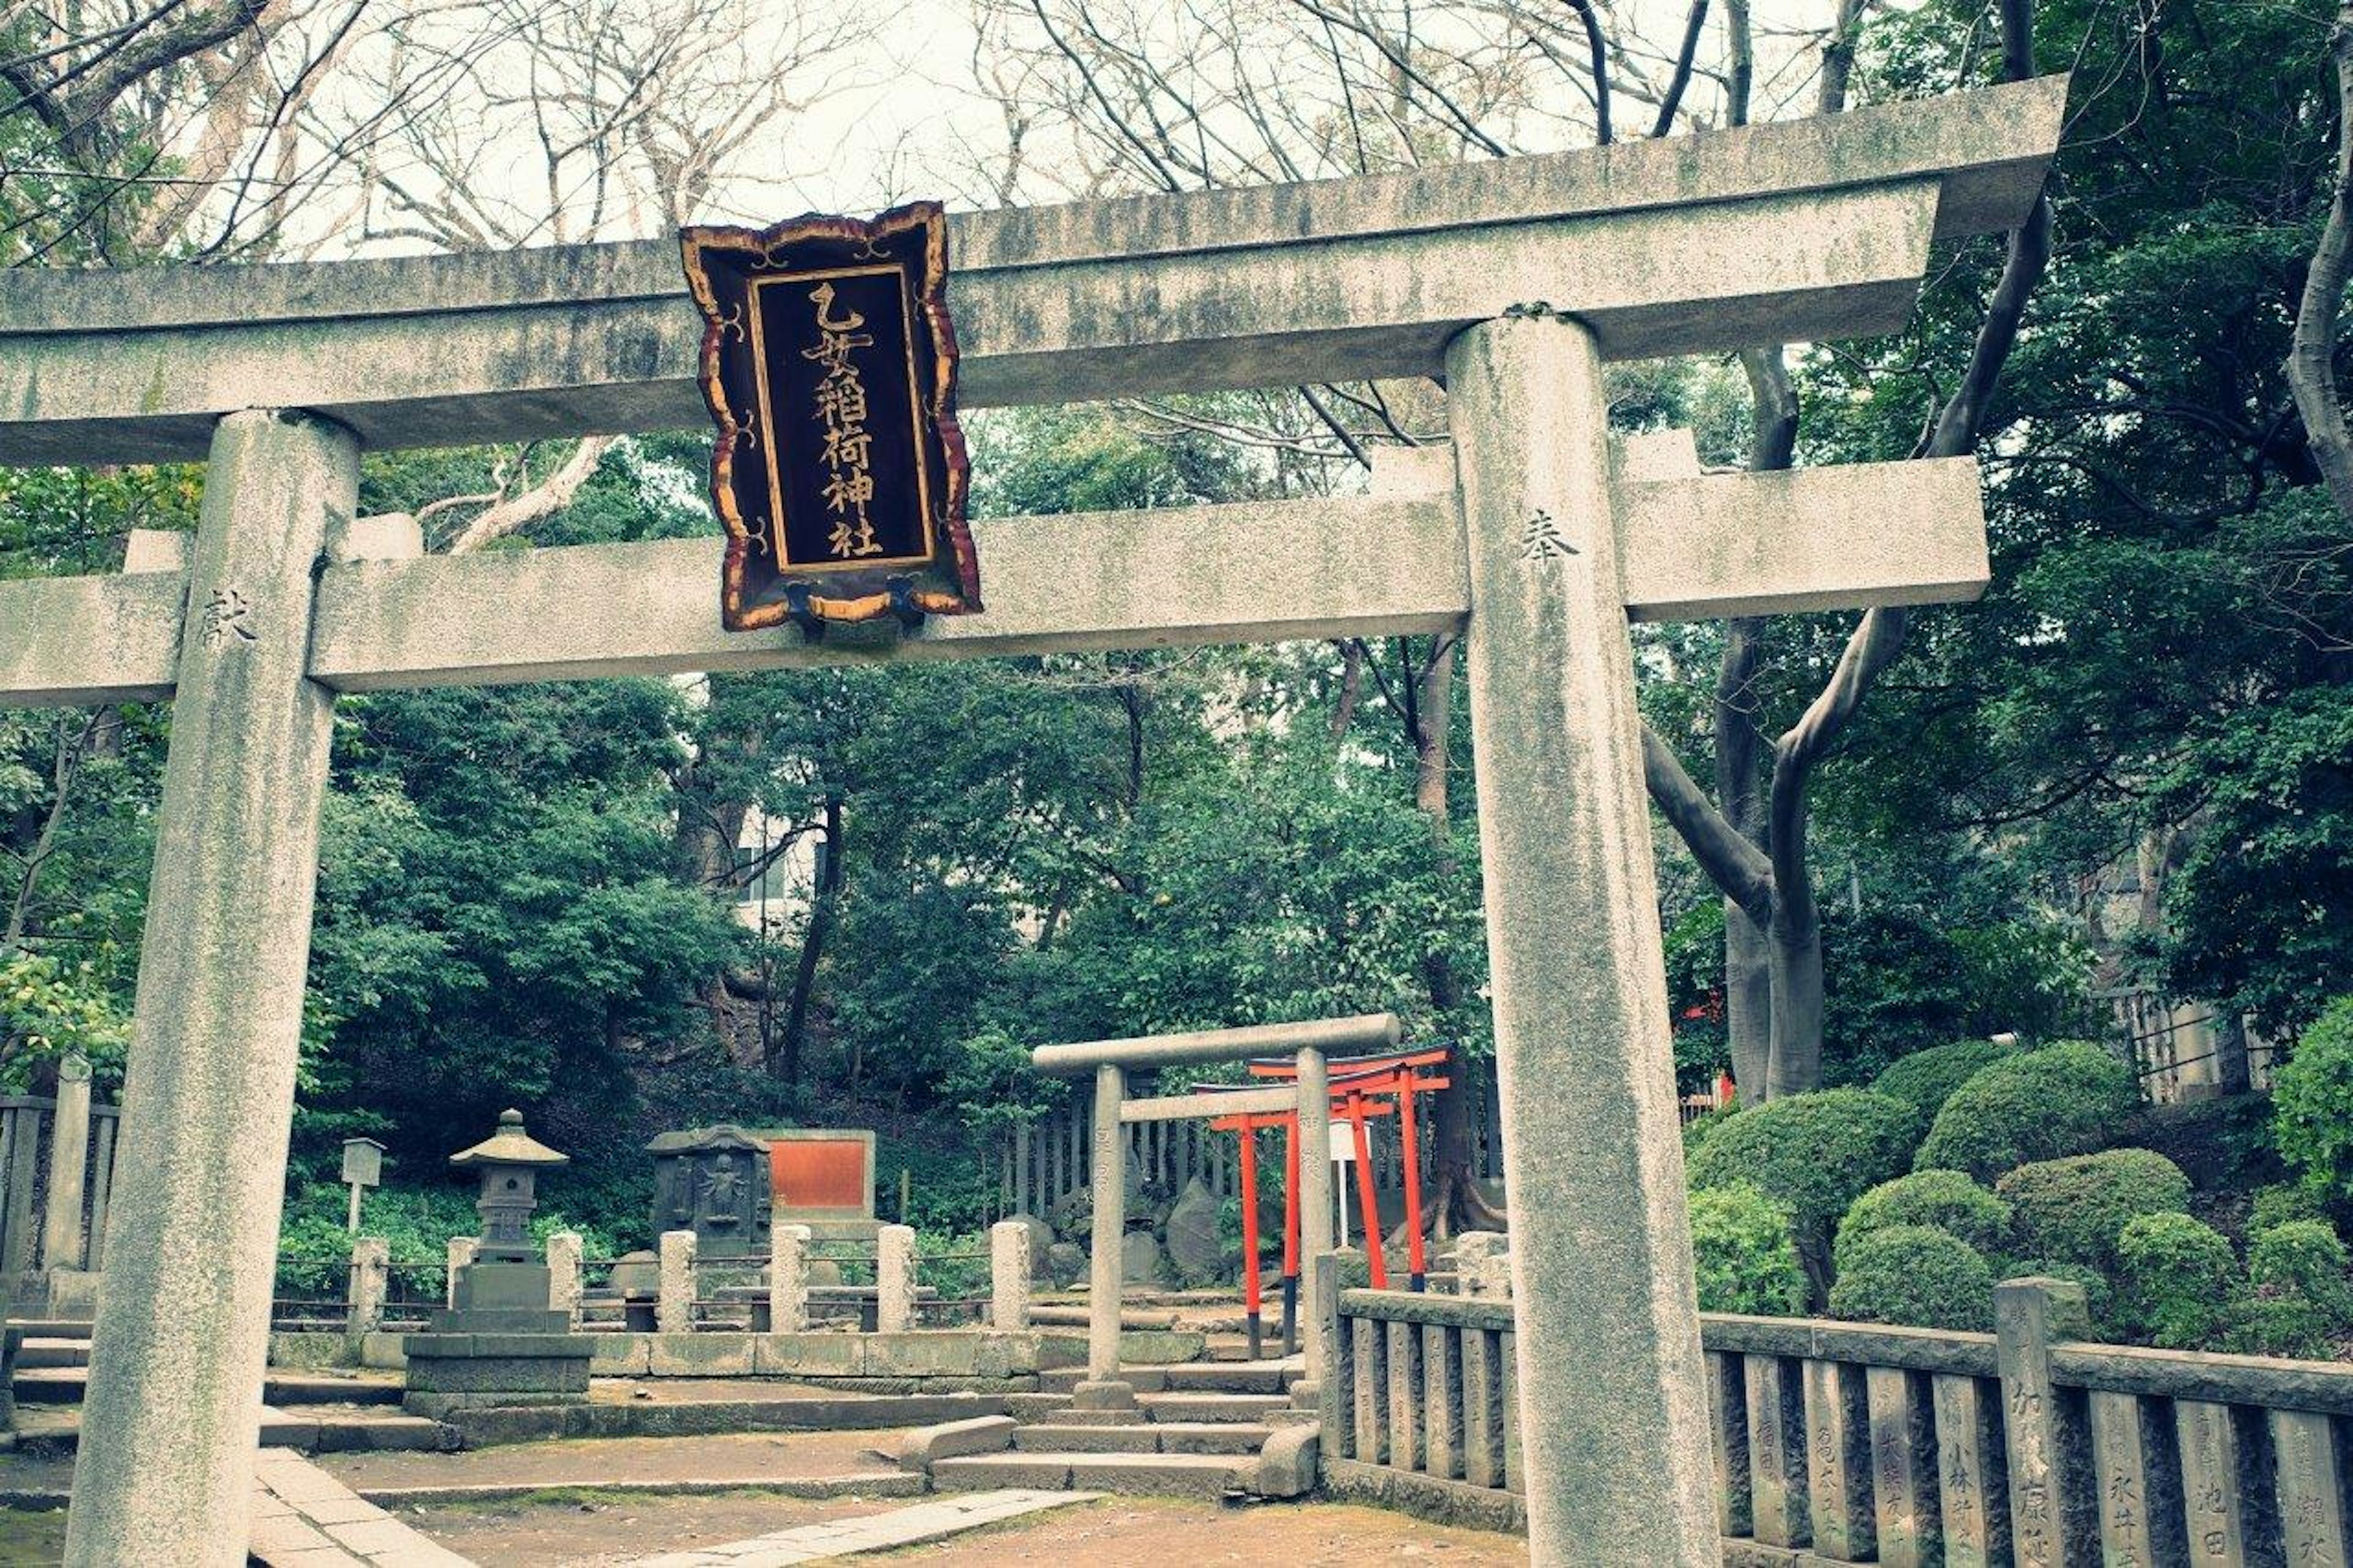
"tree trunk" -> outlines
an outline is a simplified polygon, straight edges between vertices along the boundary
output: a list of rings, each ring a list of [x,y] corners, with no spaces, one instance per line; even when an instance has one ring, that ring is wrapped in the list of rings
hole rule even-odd
[[[1725,925],[1725,1013],[1737,1100],[1742,1105],[1757,1104],[1768,1096],[1771,1058],[1773,982],[1770,942],[1767,932],[1734,900],[1724,900]]]
[[[1768,1099],[1810,1092],[1820,1088],[1824,999],[1821,932],[1819,911],[1809,885],[1799,892],[1783,885],[1778,890],[1774,919],[1767,930],[1771,984],[1771,1045],[1766,1088]]]
[[[808,1014],[818,963],[834,922],[842,879],[842,801],[839,793],[828,793],[824,805],[825,841],[819,851],[810,914],[795,975],[786,1025],[776,1060],[771,1063],[771,1070],[786,1084],[797,1085],[799,1080]]]
[[[2217,1004],[2213,1029],[2217,1084],[2221,1094],[2228,1097],[2249,1094],[2253,1087],[2244,1016],[2234,1003]]]

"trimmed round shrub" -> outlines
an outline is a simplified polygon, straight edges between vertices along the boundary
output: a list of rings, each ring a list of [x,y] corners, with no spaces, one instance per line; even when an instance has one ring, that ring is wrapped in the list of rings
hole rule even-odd
[[[2296,1183],[2284,1183],[2258,1188],[2253,1194],[2246,1231],[2251,1237],[2285,1224],[2301,1221],[2327,1222],[2325,1194],[2310,1184]]]
[[[2070,1042],[2002,1058],[1978,1071],[1951,1094],[1938,1112],[1916,1161],[1919,1169],[1954,1168],[1988,1182],[2021,1164],[2088,1152],[2103,1146],[2137,1106],[2137,1089],[2128,1069],[2096,1044]]]
[[[1962,1239],[1935,1226],[1899,1225],[1870,1232],[1841,1255],[1840,1272],[1829,1298],[1831,1315],[1847,1320],[1955,1330],[1989,1330],[1992,1324],[1993,1271],[1982,1255]]]
[[[2218,1231],[2184,1213],[2162,1212],[2139,1215],[2125,1226],[2117,1241],[2116,1313],[2126,1331],[2162,1349],[2197,1349],[2211,1342],[2225,1321],[2239,1289],[2238,1264],[2229,1240]]]
[[[1838,1228],[1835,1251],[1841,1259],[1862,1237],[1897,1225],[1932,1226],[1959,1237],[1990,1258],[2007,1251],[2011,1220],[2010,1205],[1957,1171],[1934,1170],[1910,1173],[1869,1190],[1852,1205]]]
[[[2121,1149],[2023,1165],[2001,1177],[1995,1192],[2011,1205],[2013,1232],[2020,1252],[2077,1263],[2107,1274],[2115,1271],[2117,1242],[2126,1225],[2136,1217],[2167,1212],[2186,1213],[2190,1187],[2187,1177],[2170,1160],[2146,1149]]]
[[[1778,1099],[1742,1111],[1720,1124],[1692,1155],[1687,1167],[1694,1188],[1747,1184],[1787,1208],[1800,1247],[1814,1247],[1825,1257],[1831,1230],[1857,1196],[1904,1172],[1919,1134],[1919,1117],[1905,1102],[1862,1089],[1835,1089]]]
[[[2301,1296],[2281,1296],[2253,1290],[2232,1306],[2225,1327],[2215,1342],[2215,1348],[2234,1353],[2311,1360],[2333,1360],[2335,1350],[2328,1325],[2320,1310]]]
[[[2353,995],[2334,1001],[2297,1041],[2292,1058],[2276,1070],[2274,1081],[2274,1137],[2281,1157],[2308,1182],[2336,1200],[2353,1198]]]
[[[2330,1226],[2316,1220],[2296,1220],[2278,1225],[2257,1235],[2249,1247],[2249,1279],[2257,1291],[2269,1296],[2297,1297],[2313,1306],[2326,1332],[2335,1334],[2353,1330],[2353,1289],[2348,1282],[2348,1249]]]
[[[2014,1052],[1989,1040],[1968,1039],[1922,1049],[1896,1059],[1873,1081],[1873,1090],[1898,1098],[1915,1106],[1925,1120],[1932,1121],[1951,1095],[1978,1071]]]
[[[1751,1186],[1737,1184],[1695,1190],[1689,1196],[1700,1308],[1709,1311],[1778,1316],[1801,1314],[1806,1303],[1806,1280],[1791,1233],[1789,1210]]]
[[[1736,1108],[1728,1106],[1709,1111],[1683,1125],[1681,1135],[1683,1152],[1687,1163],[1716,1131],[1736,1114]]]

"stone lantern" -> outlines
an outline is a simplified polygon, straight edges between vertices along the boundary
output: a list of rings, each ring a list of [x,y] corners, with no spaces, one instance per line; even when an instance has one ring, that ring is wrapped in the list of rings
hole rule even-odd
[[[434,1312],[428,1331],[405,1337],[405,1405],[411,1413],[438,1419],[460,1408],[585,1403],[595,1342],[571,1331],[571,1312],[551,1307],[551,1276],[532,1245],[529,1229],[539,1172],[569,1164],[568,1157],[528,1137],[519,1110],[508,1110],[492,1137],[450,1158],[453,1167],[480,1172],[481,1231],[475,1259],[453,1281],[450,1310]]]
[[[568,1165],[569,1157],[533,1140],[524,1130],[522,1113],[512,1108],[501,1113],[499,1129],[491,1138],[451,1157],[454,1168],[480,1170],[482,1188],[476,1206],[481,1217],[480,1243],[476,1255],[477,1263],[530,1264],[535,1256],[528,1230],[536,1205],[534,1188],[538,1172]]]

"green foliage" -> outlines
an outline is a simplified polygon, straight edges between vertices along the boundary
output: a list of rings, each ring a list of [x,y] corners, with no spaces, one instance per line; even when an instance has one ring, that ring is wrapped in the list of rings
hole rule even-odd
[[[1934,1170],[1910,1173],[1871,1189],[1856,1200],[1839,1225],[1835,1255],[1841,1262],[1862,1237],[1894,1226],[1928,1226],[1962,1238],[1989,1258],[2007,1252],[2011,1224],[2010,1205],[1957,1171]]]
[[[1797,1315],[1804,1310],[1808,1288],[1791,1233],[1789,1210],[1746,1184],[1694,1190],[1689,1200],[1700,1304],[1703,1310],[1758,1315]]]
[[[1918,1153],[1918,1168],[1957,1168],[1985,1182],[2021,1164],[2093,1150],[2114,1138],[2137,1104],[2137,1092],[2130,1072],[2103,1047],[2087,1042],[2065,1042],[1996,1062],[1974,1075],[1947,1099]]]
[[[1830,1229],[1861,1194],[1902,1172],[1919,1134],[1919,1119],[1911,1107],[1898,1100],[1857,1089],[1836,1089],[1784,1098],[1743,1110],[1721,1124],[1689,1159],[1690,1182],[1696,1188],[1748,1185],[1788,1208],[1800,1247],[1826,1251]]]
[[[1867,1233],[1841,1256],[1838,1277],[1829,1298],[1831,1315],[1847,1320],[1980,1331],[1991,1328],[1994,1277],[1989,1265],[1975,1247],[1947,1232],[1929,1226],[1898,1225]]]
[[[2328,1334],[2337,1335],[2353,1331],[2353,1287],[2348,1284],[2348,1251],[2333,1229],[2316,1219],[2283,1222],[2256,1235],[2249,1247],[2248,1279],[2257,1291],[2271,1296],[2297,1298],[2312,1306]]]
[[[472,1189],[451,1184],[428,1186],[388,1184],[366,1194],[360,1235],[385,1239],[393,1270],[417,1269],[412,1284],[445,1266],[448,1239],[479,1235],[480,1224]],[[348,1188],[323,1182],[302,1185],[290,1194],[280,1223],[278,1289],[282,1296],[322,1300],[343,1300],[353,1237],[347,1230]],[[604,1259],[618,1255],[615,1238],[596,1226],[573,1219],[562,1203],[566,1194],[559,1187],[533,1217],[532,1231],[539,1242],[554,1231],[572,1230],[582,1234],[586,1257]],[[428,1282],[437,1292],[440,1284],[437,1276]]]
[[[2353,995],[2333,1001],[2297,1041],[2293,1057],[2274,1074],[2274,1135],[2280,1156],[2309,1184],[2337,1203],[2353,1199]]]
[[[1875,1091],[1898,1098],[1913,1105],[1931,1124],[1951,1094],[1977,1072],[2011,1053],[1988,1039],[1967,1039],[1927,1047],[1898,1058],[1880,1074],[1871,1086]]]
[[[34,1071],[77,1052],[91,1062],[94,1084],[102,1089],[119,1082],[131,1033],[131,1018],[90,962],[70,965],[54,955],[0,951],[0,1080],[14,1093],[28,1092]]]
[[[2161,1213],[2186,1213],[2190,1185],[2173,1162],[2145,1149],[2122,1149],[2022,1165],[2000,1178],[1995,1191],[2011,1205],[2018,1248],[2027,1254],[2072,1261],[2106,1273],[2116,1268],[2118,1237],[2131,1219]]]
[[[2326,1222],[2327,1216],[2323,1195],[2310,1184],[2292,1183],[2267,1185],[2253,1192],[2246,1229],[2250,1238],[2259,1237],[2266,1231],[2295,1222]]]
[[[2238,1263],[2226,1237],[2182,1212],[2150,1212],[2138,1215],[2124,1226],[2116,1243],[2116,1314],[2126,1331],[2162,1349],[2195,1349],[2208,1343],[2226,1317],[2238,1286]]]

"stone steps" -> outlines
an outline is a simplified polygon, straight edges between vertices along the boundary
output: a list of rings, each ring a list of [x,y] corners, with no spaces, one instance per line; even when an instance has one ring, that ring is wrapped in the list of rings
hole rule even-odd
[[[1188,1453],[1015,1452],[939,1459],[931,1468],[932,1485],[946,1492],[1016,1488],[1046,1490],[1103,1490],[1129,1494],[1216,1499],[1248,1489],[1259,1465],[1255,1455],[1236,1456]]]
[[[1170,1393],[1138,1395],[1137,1402],[1146,1419],[1155,1423],[1233,1423],[1262,1425],[1277,1414],[1293,1408],[1289,1395],[1211,1393]]]
[[[1014,1445],[1016,1451],[1050,1453],[1174,1453],[1255,1456],[1274,1430],[1271,1426],[1234,1422],[1132,1422],[1116,1425],[1084,1425],[1070,1423],[1044,1423],[1016,1428]]]
[[[27,1336],[20,1344],[15,1363],[19,1370],[87,1367],[90,1352],[90,1342],[86,1339],[70,1339],[47,1336],[37,1337]]]
[[[1303,1363],[1296,1360],[1219,1361],[1172,1363],[1161,1366],[1124,1366],[1120,1376],[1139,1393],[1202,1392],[1272,1394],[1283,1393],[1304,1376]],[[1088,1375],[1084,1368],[1050,1369],[1039,1374],[1040,1393],[1070,1394]]]
[[[400,1405],[404,1394],[400,1383],[294,1373],[272,1373],[265,1380],[263,1400],[270,1406],[305,1406],[323,1405],[372,1406]],[[85,1396],[89,1369],[82,1365],[25,1366],[21,1363],[12,1384],[18,1401],[47,1405],[79,1404]]]
[[[385,1451],[447,1451],[458,1446],[456,1430],[437,1422],[374,1406],[309,1406],[295,1414],[265,1405],[260,1416],[260,1445],[313,1453]],[[69,1458],[78,1447],[81,1413],[79,1405],[24,1404],[16,1407],[17,1452],[32,1458]]]

